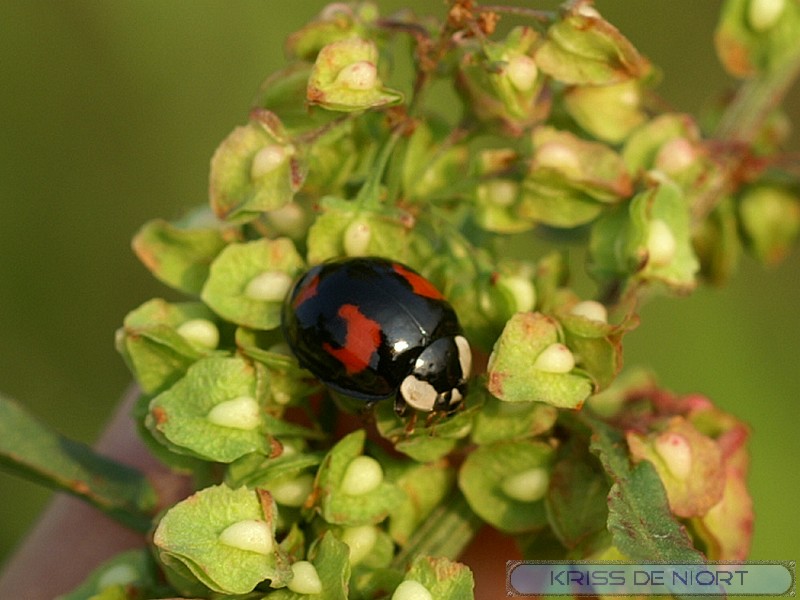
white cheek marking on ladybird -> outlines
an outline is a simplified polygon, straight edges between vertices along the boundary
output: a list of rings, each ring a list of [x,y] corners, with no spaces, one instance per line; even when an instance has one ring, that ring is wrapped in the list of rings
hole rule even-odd
[[[401,394],[404,400],[414,409],[426,412],[431,412],[434,406],[438,395],[433,386],[429,383],[418,379],[413,375],[409,375],[402,382],[400,388]]]
[[[393,349],[396,354],[400,354],[409,348],[409,343],[405,340],[399,340],[394,344]]]
[[[471,375],[472,355],[468,341],[462,336],[456,336],[454,339],[456,345],[458,349],[458,356],[463,378],[466,379]]]
[[[463,397],[459,390],[457,388],[453,388],[451,392],[451,396],[450,400],[448,404],[449,406],[453,406],[457,405],[462,401]]]

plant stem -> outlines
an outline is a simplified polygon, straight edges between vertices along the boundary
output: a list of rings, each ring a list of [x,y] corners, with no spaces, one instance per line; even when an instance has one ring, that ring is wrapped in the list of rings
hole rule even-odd
[[[396,128],[389,136],[384,143],[375,159],[365,182],[359,191],[355,200],[359,208],[375,208],[381,204],[380,191],[381,183],[393,151],[401,136],[401,128]]]
[[[413,558],[421,555],[440,556],[455,560],[459,556],[474,537],[484,522],[472,511],[463,495],[460,491],[455,490],[449,500],[441,504],[430,514],[422,525],[418,528],[405,546],[395,558],[392,564],[393,568],[404,569]]]
[[[480,12],[494,12],[504,14],[508,14],[528,18],[540,23],[547,24],[555,20],[557,12],[553,11],[542,10],[525,7],[515,6],[491,5],[481,5],[476,8]]]
[[[765,120],[771,111],[779,105],[800,72],[800,50],[792,55],[778,68],[772,72],[746,81],[742,84],[731,102],[726,109],[714,133],[715,139],[747,143],[752,143],[758,135]]]
[[[761,132],[764,122],[775,108],[780,105],[793,83],[800,74],[800,45],[794,52],[787,54],[782,62],[769,71],[742,83],[734,97],[723,114],[712,137],[723,146],[733,147],[735,150],[722,158],[723,175],[717,184],[698,197],[692,208],[692,218],[694,226],[702,223],[728,191],[736,186],[738,177],[745,162],[752,158],[749,149]]]

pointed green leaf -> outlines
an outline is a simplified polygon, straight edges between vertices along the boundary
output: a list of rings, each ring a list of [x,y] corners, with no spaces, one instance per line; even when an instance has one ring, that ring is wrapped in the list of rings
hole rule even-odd
[[[685,529],[676,519],[670,511],[665,490],[656,471],[650,462],[644,460],[634,467],[629,459],[622,435],[608,425],[594,419],[589,422],[593,432],[590,450],[599,456],[605,470],[614,482],[608,497],[609,520],[608,525],[615,546],[630,560],[658,561],[690,564],[704,561],[703,555],[694,549]]]
[[[462,493],[457,489],[453,489],[449,495],[430,513],[396,555],[392,563],[395,568],[406,569],[418,556],[440,556],[454,559],[462,554],[484,523],[479,515],[475,513]]]
[[[555,534],[563,545],[569,550],[582,549],[581,555],[586,556],[595,548],[608,546],[608,534],[606,526],[608,515],[607,497],[609,490],[609,483],[598,461],[583,448],[578,448],[577,444],[570,450],[562,452],[562,457],[554,466],[551,473],[550,484],[545,501],[548,519]]]
[[[121,522],[139,531],[146,531],[151,525],[151,514],[156,508],[157,496],[145,476],[137,470],[97,454],[88,446],[65,438],[27,413],[19,404],[0,395],[0,467],[10,472],[56,489],[70,493],[92,504]]]
[[[655,470],[649,462],[642,462],[631,471],[629,477],[613,485],[609,494],[609,519],[608,526],[615,544],[623,554],[632,560],[644,560],[671,563],[698,563],[704,560],[703,555],[693,548],[684,528],[675,519],[669,510],[662,484]]]

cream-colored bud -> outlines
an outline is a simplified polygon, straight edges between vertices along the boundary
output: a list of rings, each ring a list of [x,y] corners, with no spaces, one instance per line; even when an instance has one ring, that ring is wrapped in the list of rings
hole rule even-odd
[[[770,29],[778,22],[785,8],[785,0],[750,0],[747,9],[747,20],[750,26],[757,32],[762,33]]]
[[[383,470],[379,462],[373,458],[368,456],[358,456],[350,462],[345,471],[340,488],[343,493],[348,495],[355,496],[366,494],[378,488],[383,480]]]
[[[283,146],[276,144],[271,144],[260,149],[254,156],[251,165],[250,174],[252,179],[257,179],[272,172],[285,162],[288,154],[287,149]]]
[[[356,565],[369,555],[378,539],[378,531],[373,525],[364,525],[344,529],[341,539],[350,549],[349,561],[351,565]]]
[[[550,168],[569,173],[575,172],[579,172],[581,167],[579,158],[576,152],[571,148],[563,144],[554,142],[544,144],[535,154],[536,163],[539,167]]]
[[[503,288],[510,293],[514,300],[515,304],[515,312],[527,312],[534,308],[536,300],[536,291],[532,281],[526,277],[518,276],[512,276],[508,277],[502,276],[498,279],[497,285]]]
[[[647,247],[649,263],[658,266],[668,265],[674,259],[677,247],[677,242],[671,229],[667,223],[660,219],[655,219],[649,222],[649,230],[647,240]]]
[[[553,343],[547,347],[539,354],[534,363],[534,367],[539,370],[552,373],[567,373],[573,369],[575,365],[574,355],[566,346],[560,343]]]
[[[370,225],[366,222],[358,220],[351,223],[345,230],[343,241],[344,250],[347,255],[352,257],[363,256],[367,254],[372,236],[372,231]]]
[[[251,299],[270,302],[278,302],[283,301],[292,284],[292,279],[289,274],[281,271],[265,271],[250,280],[245,289],[244,295]]]
[[[501,490],[509,497],[520,502],[533,502],[543,498],[548,488],[550,478],[548,470],[538,467],[523,471],[507,478],[501,482]]]
[[[479,186],[477,191],[479,200],[483,202],[486,201],[501,207],[507,207],[513,205],[518,197],[519,185],[515,182],[504,179],[493,179]]]
[[[350,64],[343,68],[338,74],[336,78],[336,82],[349,88],[357,91],[374,89],[378,81],[377,67],[369,61],[360,61]]]
[[[112,586],[123,586],[135,582],[140,578],[140,574],[135,567],[129,564],[117,564],[104,571],[98,579],[96,586],[98,590],[103,590]]]
[[[682,435],[672,432],[664,432],[657,437],[654,444],[655,450],[666,465],[672,475],[679,480],[685,480],[691,472],[692,464],[691,448],[687,439]]]
[[[574,315],[581,316],[590,320],[605,323],[607,323],[608,319],[607,310],[604,305],[596,301],[590,300],[586,300],[576,304],[570,309],[570,313]]]
[[[265,556],[271,553],[273,548],[274,542],[272,532],[270,526],[265,522],[261,520],[244,520],[235,523],[229,526],[219,535],[218,540],[222,543],[228,546],[257,553]]]
[[[246,430],[252,430],[259,426],[261,422],[261,412],[259,404],[254,398],[247,396],[241,396],[230,400],[222,402],[214,406],[209,412],[206,417],[208,421],[216,425],[235,429]]]
[[[212,349],[216,348],[219,342],[219,331],[214,323],[206,319],[199,318],[186,321],[177,328],[177,332],[185,339],[202,347]]]
[[[666,143],[659,151],[654,162],[654,167],[668,175],[680,173],[689,167],[697,158],[697,151],[690,141],[682,137],[678,137]]]
[[[280,482],[277,484],[270,486],[270,491],[275,501],[279,504],[292,507],[299,507],[303,505],[305,501],[312,492],[314,480],[314,476],[308,473],[306,473],[292,479]]]
[[[429,590],[419,582],[412,580],[405,580],[399,584],[392,596],[390,600],[433,600],[433,596]]]
[[[298,561],[291,565],[293,577],[287,586],[292,592],[303,595],[313,595],[320,594],[323,589],[322,583],[314,565],[307,561]]]
[[[533,58],[526,55],[518,55],[510,58],[506,69],[506,73],[512,85],[518,90],[522,92],[530,91],[534,86],[538,73],[538,69]]]

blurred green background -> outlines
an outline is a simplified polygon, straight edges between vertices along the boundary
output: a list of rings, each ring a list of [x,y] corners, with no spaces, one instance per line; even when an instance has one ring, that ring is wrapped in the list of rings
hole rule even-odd
[[[324,2],[275,0],[60,0],[54,1],[0,0],[0,389],[70,437],[91,443],[128,383],[129,375],[113,348],[113,334],[126,312],[151,297],[170,294],[140,266],[129,250],[129,238],[144,221],[159,216],[173,219],[186,208],[206,202],[208,158],[232,127],[245,122],[250,101],[262,79],[282,64],[283,38],[318,12]],[[721,290],[702,289],[688,299],[655,299],[642,310],[642,326],[626,339],[626,362],[654,366],[664,384],[679,392],[702,392],[753,425],[751,483],[757,514],[753,559],[796,559],[800,553],[800,520],[797,516],[800,396],[800,318],[800,253],[796,252],[778,269],[766,270],[746,260],[731,286]],[[677,110],[696,111],[730,82],[717,65],[711,40],[719,3],[688,0],[641,2],[599,0],[596,6],[665,72],[660,93]],[[0,563],[11,551],[49,498],[49,493],[27,482],[0,474]],[[384,13],[408,4],[420,12],[442,12],[445,2],[380,0]],[[800,123],[797,89],[787,101],[794,121]]]

